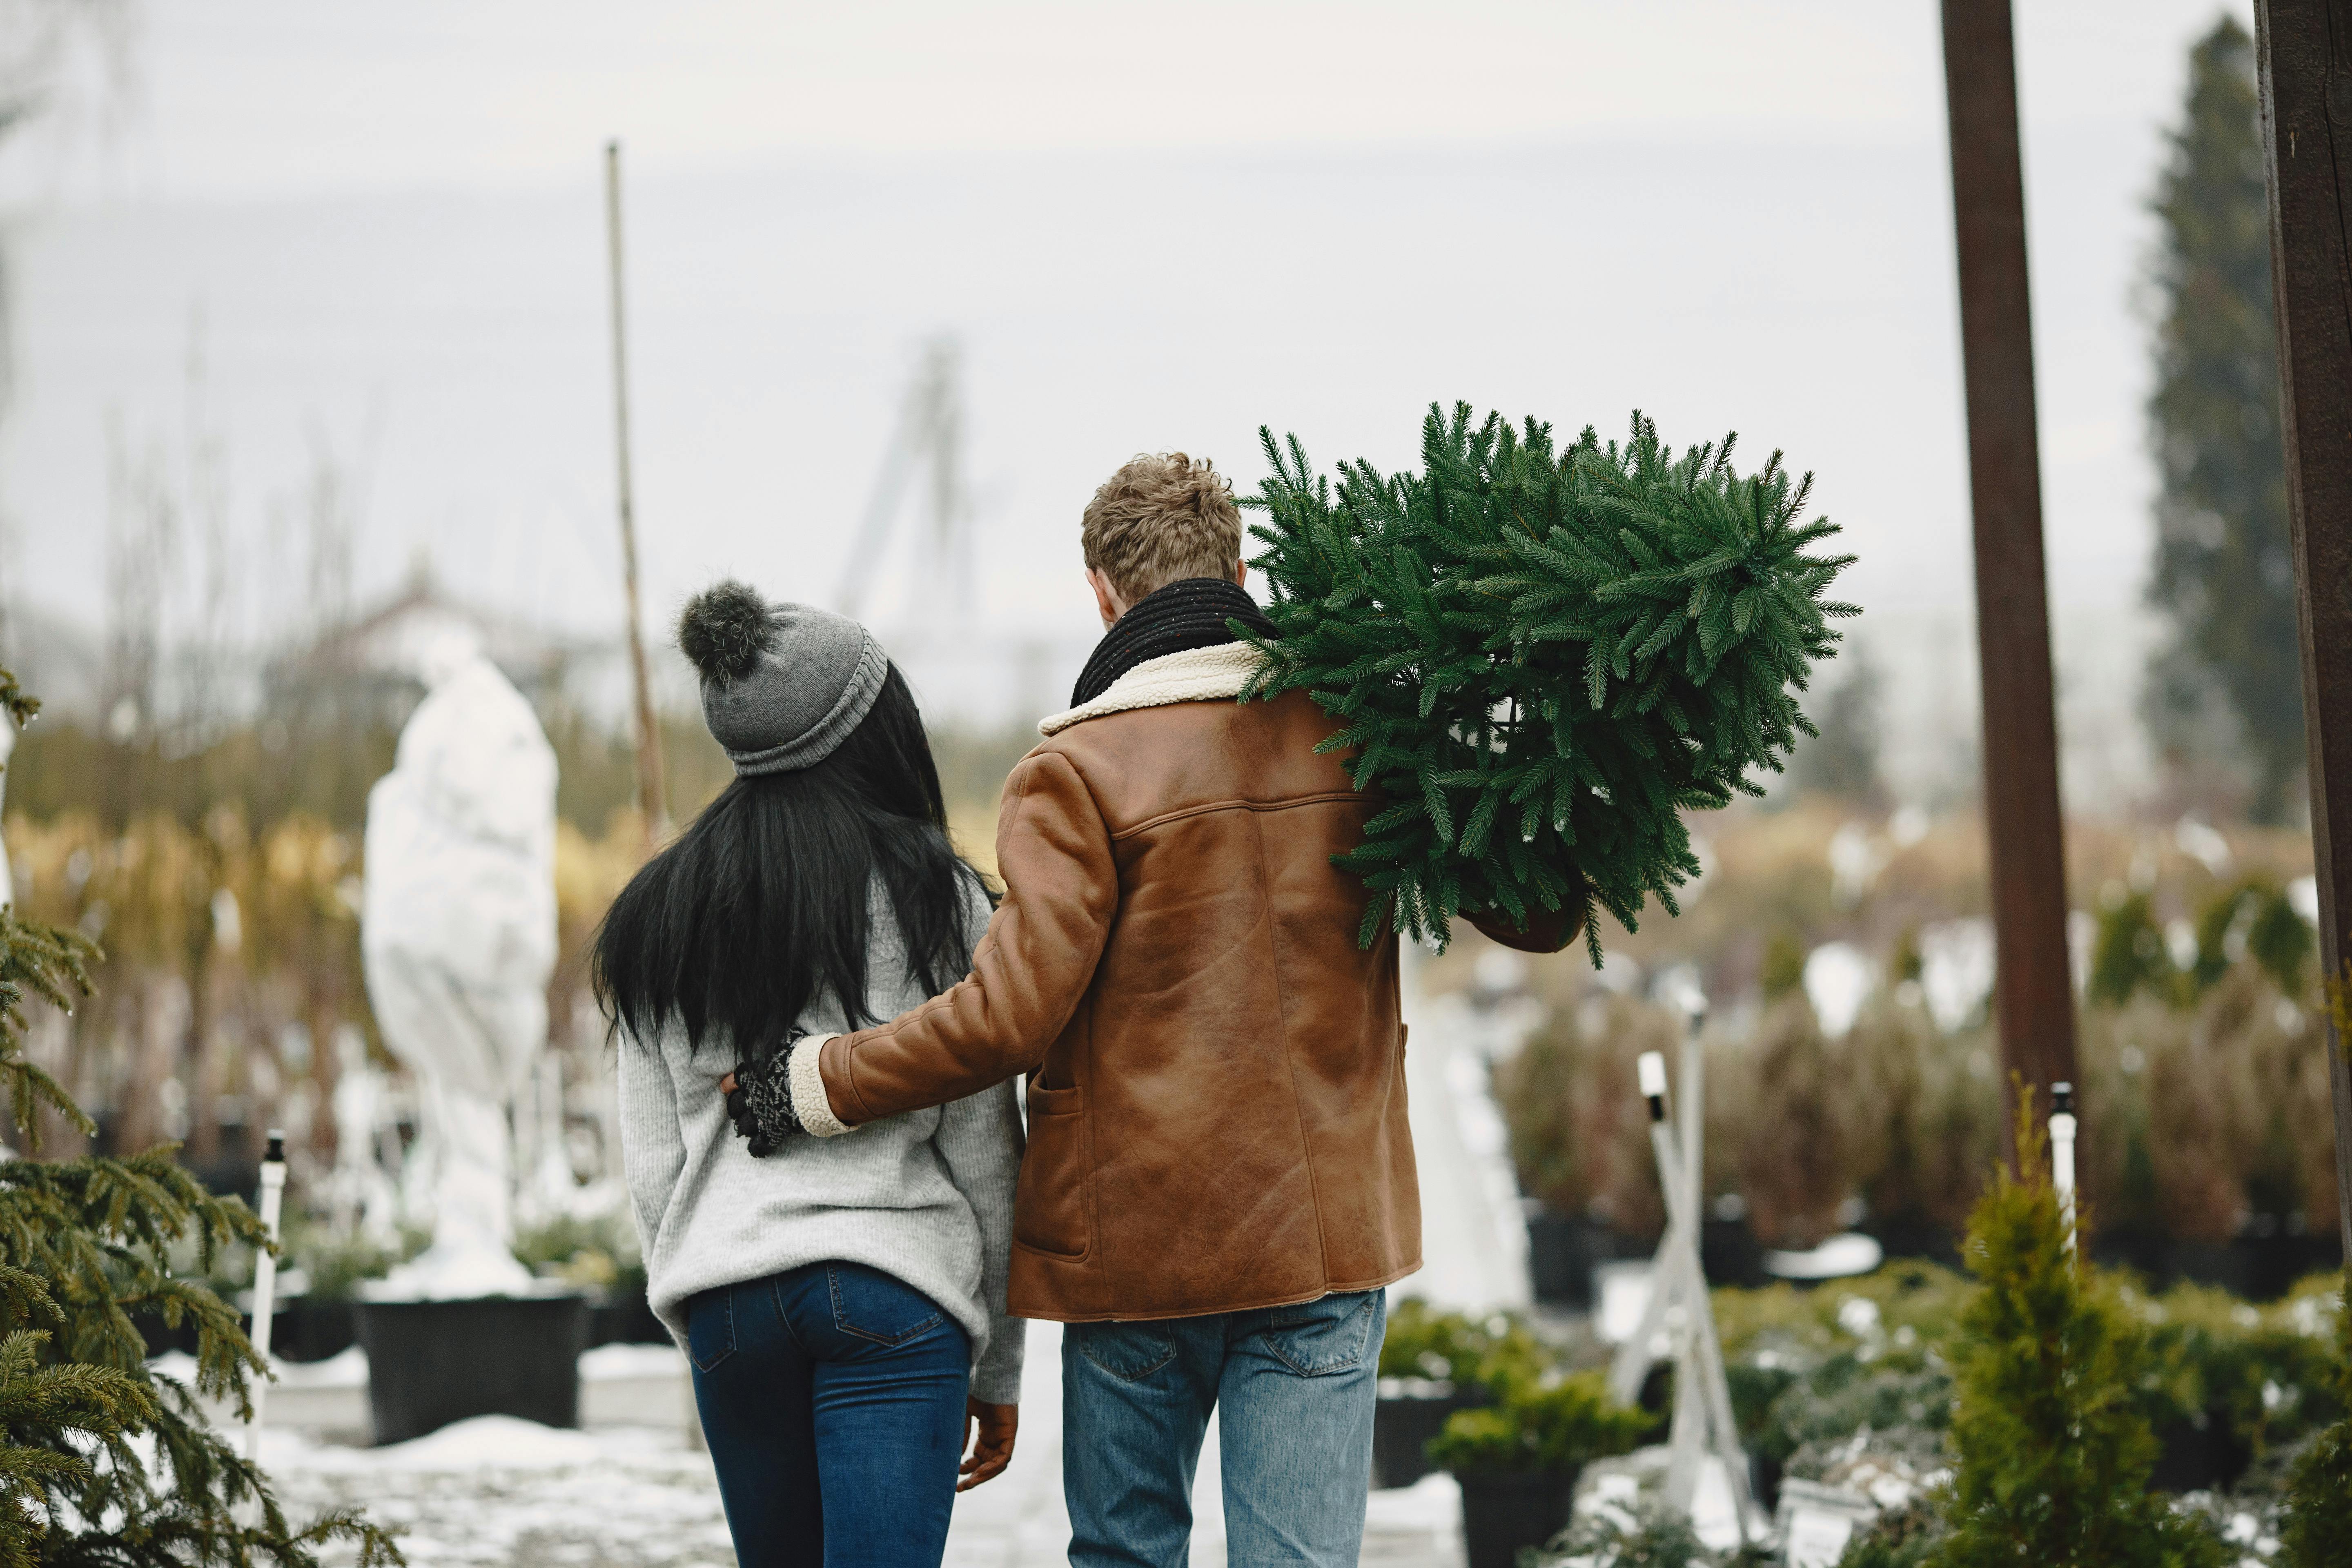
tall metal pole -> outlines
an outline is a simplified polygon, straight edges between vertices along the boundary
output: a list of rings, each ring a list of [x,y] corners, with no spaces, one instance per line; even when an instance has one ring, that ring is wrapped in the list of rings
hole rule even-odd
[[[638,563],[634,524],[626,374],[619,142],[612,140],[605,148],[605,183],[620,531],[623,549],[628,638],[635,710],[637,802],[648,851],[668,826],[659,732],[652,701],[643,635]]]
[[[1942,0],[1973,516],[1986,804],[1997,964],[1996,1007],[2004,1068],[2045,1097],[2051,1083],[2076,1080],[2063,846],[2046,591],[2013,37],[2009,0]],[[2004,1137],[2014,1138],[2014,1118],[2003,1116]]]
[[[2318,907],[2320,959],[2336,1005],[2324,1028],[2330,1047],[2339,1217],[2347,1258],[2352,1259],[2352,1070],[2344,1025],[2352,983],[2352,843],[2337,845],[2335,834],[2352,834],[2352,0],[2257,0],[2261,116],[2268,174],[2274,317],[2278,336]]]

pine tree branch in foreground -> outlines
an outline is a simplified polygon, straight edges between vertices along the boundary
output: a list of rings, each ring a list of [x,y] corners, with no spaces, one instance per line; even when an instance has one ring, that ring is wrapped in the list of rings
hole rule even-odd
[[[0,1163],[0,1568],[184,1568],[190,1563],[312,1568],[325,1545],[350,1542],[362,1566],[400,1563],[392,1536],[351,1510],[333,1510],[298,1529],[286,1519],[263,1474],[205,1423],[199,1395],[250,1414],[249,1379],[268,1374],[234,1308],[203,1283],[173,1277],[171,1249],[190,1241],[205,1271],[221,1247],[268,1245],[260,1223],[241,1200],[208,1194],[164,1147],[128,1158]],[[0,1067],[16,1130],[30,1146],[43,1105],[88,1130],[89,1121],[60,1084],[23,1055],[24,1007],[32,996],[68,1010],[87,995],[98,949],[77,933],[25,921],[0,907]],[[197,1329],[195,1387],[151,1369],[137,1316]],[[33,706],[0,669],[0,721],[22,722]]]
[[[1368,945],[1383,927],[1444,943],[1456,913],[1494,910],[1524,930],[1538,912],[1580,913],[1592,962],[1600,964],[1597,908],[1633,930],[1648,898],[1678,913],[1674,890],[1699,871],[1681,815],[1762,792],[1748,774],[1779,770],[1800,736],[1816,733],[1794,696],[1840,640],[1829,619],[1860,613],[1822,595],[1852,558],[1806,552],[1839,531],[1823,517],[1801,522],[1811,479],[1792,480],[1777,454],[1752,476],[1731,468],[1732,437],[1675,455],[1637,411],[1626,443],[1601,443],[1590,426],[1565,449],[1532,417],[1518,427],[1457,403],[1450,418],[1433,405],[1424,424],[1422,472],[1384,476],[1364,461],[1340,465],[1337,481],[1316,475],[1300,443],[1260,433],[1273,473],[1244,504],[1267,515],[1255,526],[1277,638],[1249,637],[1268,660],[1243,699],[1303,689],[1343,725],[1325,749],[1351,751],[1353,781],[1388,802],[1340,863],[1361,874],[1371,894],[1360,938]]]

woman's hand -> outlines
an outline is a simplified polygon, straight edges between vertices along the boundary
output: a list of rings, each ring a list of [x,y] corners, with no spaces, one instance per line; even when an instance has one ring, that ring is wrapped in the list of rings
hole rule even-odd
[[[961,1479],[956,1489],[958,1492],[967,1491],[1000,1475],[1008,1466],[1015,1445],[1018,1405],[985,1403],[975,1398],[967,1398],[967,1429],[970,1452],[960,1467]]]

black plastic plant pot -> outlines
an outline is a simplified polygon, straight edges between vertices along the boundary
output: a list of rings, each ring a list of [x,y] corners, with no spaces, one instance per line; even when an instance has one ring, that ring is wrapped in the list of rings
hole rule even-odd
[[[347,1300],[314,1300],[305,1294],[281,1299],[273,1311],[271,1352],[274,1358],[289,1363],[315,1363],[331,1358],[356,1342],[352,1302]],[[254,1326],[249,1310],[243,1321],[249,1335]]]
[[[609,1291],[593,1302],[589,1342],[592,1347],[613,1343],[671,1343],[671,1336],[653,1312],[642,1286],[633,1289]]]
[[[579,1426],[579,1358],[588,1340],[589,1303],[582,1294],[436,1301],[362,1300],[357,1309],[360,1341],[369,1356],[371,1409],[376,1444],[392,1444],[420,1436],[457,1421],[484,1415],[505,1415],[562,1428]]]
[[[1612,1238],[1605,1228],[1587,1218],[1564,1215],[1532,1203],[1526,1219],[1529,1240],[1529,1270],[1532,1291],[1538,1300],[1577,1310],[1589,1310],[1592,1304],[1592,1273],[1595,1264],[1613,1257]]]
[[[1433,1470],[1424,1450],[1454,1412],[1491,1404],[1491,1397],[1484,1390],[1418,1379],[1382,1379],[1376,1406],[1373,1442],[1373,1486],[1380,1489],[1412,1486]]]
[[[1546,1544],[1570,1523],[1577,1472],[1465,1473],[1458,1475],[1462,1494],[1462,1514],[1467,1568],[1516,1568],[1521,1550]]]

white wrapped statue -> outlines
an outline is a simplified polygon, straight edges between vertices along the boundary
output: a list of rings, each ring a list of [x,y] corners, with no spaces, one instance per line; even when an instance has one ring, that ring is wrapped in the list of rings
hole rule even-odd
[[[385,1042],[418,1080],[423,1136],[434,1152],[434,1242],[385,1282],[384,1296],[444,1300],[523,1293],[532,1278],[512,1256],[513,1142],[509,1110],[547,1042],[545,991],[556,953],[553,857],[556,768],[553,753],[528,702],[483,654],[470,632],[447,625],[419,639],[413,660],[429,692],[400,735],[394,768],[371,791],[366,826],[362,953],[369,996]]]

